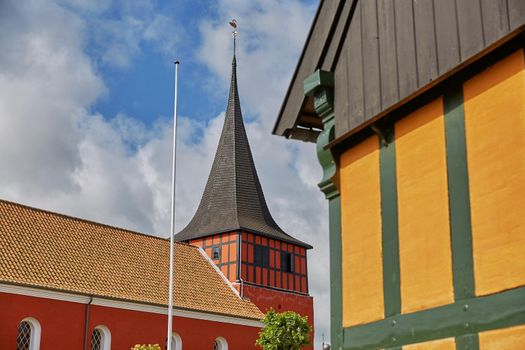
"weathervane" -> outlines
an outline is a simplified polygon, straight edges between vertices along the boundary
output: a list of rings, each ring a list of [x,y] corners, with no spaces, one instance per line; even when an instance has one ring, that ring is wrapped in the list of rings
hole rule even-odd
[[[234,46],[233,52],[234,50],[234,54],[235,56],[236,46],[236,38],[238,34],[237,29],[237,23],[236,19],[232,19],[229,23],[230,25],[233,29],[232,33]]]

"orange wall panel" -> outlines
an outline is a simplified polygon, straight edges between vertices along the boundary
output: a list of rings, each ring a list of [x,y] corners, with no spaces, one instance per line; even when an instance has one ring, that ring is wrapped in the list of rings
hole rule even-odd
[[[224,262],[228,262],[228,249],[230,245],[228,244],[223,244],[221,248],[221,262],[226,263]]]
[[[231,282],[235,282],[237,279],[236,264],[230,264],[229,267],[229,279]]]
[[[236,243],[232,243],[230,246],[230,261],[232,262],[237,260],[237,245]]]
[[[525,207],[524,203],[525,191],[525,69],[523,50],[519,50],[473,78],[464,84],[466,137],[471,205],[475,282],[476,295],[486,295],[525,284]]]
[[[397,122],[395,126],[399,229],[401,300],[402,312],[406,313],[454,302],[450,233],[446,155],[443,104],[442,98],[438,98],[430,103]]]
[[[381,237],[381,213],[379,169],[379,147],[377,137],[372,137],[342,154],[340,159],[341,193],[342,255],[342,275],[343,327],[366,323],[383,318],[384,312]]]
[[[455,350],[456,348],[455,342],[454,338],[448,338],[427,342],[403,346],[402,350]]]
[[[525,325],[514,327],[509,328],[493,330],[479,333],[479,338],[480,350],[521,350],[525,348]]]

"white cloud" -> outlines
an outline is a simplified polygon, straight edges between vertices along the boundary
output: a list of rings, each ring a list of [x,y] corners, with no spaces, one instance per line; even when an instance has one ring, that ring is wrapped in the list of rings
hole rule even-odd
[[[165,237],[169,228],[170,172],[172,134],[170,122],[160,118],[153,127],[147,127],[129,116],[90,115],[89,108],[99,98],[108,93],[102,78],[96,71],[99,63],[128,68],[145,43],[154,44],[160,52],[169,53],[177,44],[177,28],[169,17],[156,13],[150,2],[119,2],[119,17],[108,19],[103,15],[115,4],[104,0],[88,3],[76,0],[19,2],[13,0],[0,2],[0,32],[12,34],[0,39],[0,163],[10,165],[0,167],[0,198],[7,199]],[[315,247],[309,254],[310,293],[314,296],[317,345],[322,334],[329,335],[328,227],[326,203],[315,184],[321,177],[313,145],[289,141],[269,135],[302,46],[314,9],[297,1],[239,1],[218,2],[218,17],[200,21],[202,40],[197,55],[213,74],[205,83],[222,94],[226,93],[230,75],[231,39],[227,21],[234,17],[239,21],[238,71],[241,99],[250,143],[267,202],[276,221],[289,233]],[[224,117],[222,113],[204,123],[186,117],[179,119],[177,193],[177,227],[181,228],[189,221],[197,206],[214,156]],[[88,42],[96,46],[91,57],[85,52]]]
[[[314,10],[313,5],[306,5],[298,1],[223,1],[218,3],[218,17],[202,21],[200,25],[203,41],[198,56],[218,77],[213,88],[226,91],[229,79],[232,46],[231,41],[231,30],[227,24],[232,17],[238,20],[237,60],[240,96],[250,143],[267,202],[274,217],[280,226],[290,234],[313,245],[314,249],[309,254],[309,270],[310,292],[315,298],[316,347],[320,346],[323,333],[329,340],[329,263],[327,203],[316,185],[322,175],[316,157],[314,145],[286,140],[270,135],[274,123],[306,36]]]

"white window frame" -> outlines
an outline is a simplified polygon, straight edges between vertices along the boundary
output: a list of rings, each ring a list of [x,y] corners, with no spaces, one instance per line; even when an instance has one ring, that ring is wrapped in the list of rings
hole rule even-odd
[[[30,338],[30,350],[38,350],[40,349],[41,327],[40,323],[35,318],[31,317],[27,317],[20,321],[20,323],[25,322],[27,322],[30,326],[31,331]]]
[[[218,337],[214,340],[219,344],[219,350],[228,350],[228,343],[225,338],[221,337]]]
[[[178,334],[174,332],[173,331],[171,340],[172,342],[172,349],[175,350],[182,350],[182,340],[179,334]]]
[[[97,325],[93,330],[93,331],[98,330],[101,334],[101,350],[110,350],[111,348],[111,333],[108,327],[104,325]]]

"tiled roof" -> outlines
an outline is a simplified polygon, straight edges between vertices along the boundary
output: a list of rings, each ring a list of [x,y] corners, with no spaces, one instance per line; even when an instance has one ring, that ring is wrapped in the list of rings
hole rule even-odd
[[[163,239],[126,230],[28,207],[14,203],[0,200],[0,282],[15,284],[155,305],[168,305],[169,240]],[[175,243],[174,292],[174,306],[178,308],[260,320],[263,315],[254,304],[239,297],[197,248],[186,244]]]
[[[313,247],[290,236],[279,227],[272,217],[266,203],[254,163],[243,121],[237,87],[236,66],[236,59],[234,55],[232,63],[232,75],[228,103],[223,127],[215,157],[201,201],[195,215],[187,226],[174,237],[181,242],[217,233],[241,229],[308,248]]]

